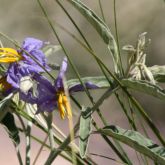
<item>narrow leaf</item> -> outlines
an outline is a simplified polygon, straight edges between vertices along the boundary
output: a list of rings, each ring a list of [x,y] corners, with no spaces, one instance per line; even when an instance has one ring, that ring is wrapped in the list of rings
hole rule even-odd
[[[69,0],[68,2],[72,4],[86,19],[90,22],[97,31],[102,38],[106,44],[108,44],[114,40],[114,39],[110,31],[110,30],[106,24],[89,8],[85,5],[79,0]]]
[[[99,88],[108,88],[110,87],[109,83],[106,78],[107,77],[101,76],[97,76],[99,77],[87,77],[81,78],[84,84],[88,82],[92,84],[97,86]],[[75,85],[79,85],[80,83],[78,79],[72,79],[67,81],[67,85],[69,88],[69,89],[75,86]]]
[[[83,115],[81,115],[80,122],[80,127],[79,134],[80,138],[79,141],[80,155],[83,159],[84,158],[86,154],[88,144],[90,132],[91,132],[91,115],[86,118],[83,117]],[[83,106],[82,111],[83,112],[86,110]]]
[[[2,124],[4,125],[9,135],[9,136],[16,145],[18,145],[20,143],[19,132],[17,126],[16,126],[13,114],[8,112],[2,120],[1,123]]]
[[[140,134],[139,132],[131,130],[126,130],[121,128],[117,126],[111,125],[112,126],[107,126],[104,128],[99,130],[99,133],[106,135],[107,135],[124,143],[128,145],[137,151],[149,157],[156,162],[162,165],[164,165],[165,163],[165,148],[160,146],[153,142],[149,139]]]
[[[46,57],[48,57],[52,55],[56,55],[54,54],[57,53],[60,49],[61,51],[61,46],[59,45],[48,45],[44,47],[43,50],[44,53]]]
[[[108,47],[110,50],[111,51],[114,62],[115,67],[115,71],[118,71],[118,68],[120,68],[119,60],[119,56],[117,44],[109,28],[104,22],[101,18],[100,18],[89,8],[85,5],[79,0],[68,0],[69,4],[70,3],[84,16],[95,29],[101,37],[103,40],[108,46]]]
[[[127,79],[123,79],[122,82],[123,85],[134,90],[135,90],[146,93],[147,94],[148,94],[160,99],[165,100],[165,94],[163,90],[163,88],[162,90],[159,86],[151,84],[151,83],[146,81],[140,80]]]
[[[152,73],[155,80],[159,82],[165,82],[165,66],[153,65],[155,66],[149,67],[148,68],[151,72]]]
[[[0,122],[2,120],[7,113],[8,111],[7,107],[10,101],[13,96],[13,93],[10,94],[2,100],[0,102]]]

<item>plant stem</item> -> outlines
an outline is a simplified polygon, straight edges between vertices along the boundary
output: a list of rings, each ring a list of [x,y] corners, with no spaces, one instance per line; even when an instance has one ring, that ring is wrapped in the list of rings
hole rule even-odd
[[[105,19],[105,18],[102,6],[101,0],[99,0],[99,5],[102,17],[104,22],[106,22]]]
[[[48,135],[51,149],[52,150],[56,149],[55,148],[54,137],[52,128],[53,114],[51,111],[50,113],[48,113],[47,121],[48,127]]]
[[[118,32],[117,19],[116,5],[116,0],[114,0],[113,2],[114,6],[113,4],[114,10],[113,9],[114,13],[114,17],[115,27],[115,32],[117,45],[119,58],[120,66],[121,67],[122,75],[124,75],[124,71],[123,70],[121,56],[120,52],[120,48],[119,37]]]
[[[31,164],[34,165],[35,165],[38,159],[40,154],[41,154],[43,147],[44,147],[49,136],[47,135],[44,140],[35,158],[33,163]]]

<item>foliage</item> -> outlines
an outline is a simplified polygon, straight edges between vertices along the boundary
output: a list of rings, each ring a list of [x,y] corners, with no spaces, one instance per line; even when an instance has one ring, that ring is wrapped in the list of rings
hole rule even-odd
[[[24,141],[19,136],[22,132],[26,139],[25,164],[35,164],[39,157],[44,146],[49,149],[50,153],[44,164],[47,165],[51,164],[59,155],[73,164],[97,164],[93,158],[94,155],[113,161],[130,165],[134,163],[123,143],[127,145],[140,154],[143,164],[148,164],[152,161],[156,164],[165,164],[165,140],[162,133],[134,96],[134,92],[138,91],[142,97],[143,93],[163,101],[165,100],[165,92],[161,85],[165,82],[165,66],[156,65],[148,67],[146,63],[147,55],[146,50],[150,41],[147,37],[147,33],[145,32],[139,35],[135,46],[131,45],[125,45],[122,49],[126,52],[127,60],[126,67],[123,67],[123,55],[120,49],[117,25],[116,8],[116,1],[113,0],[116,37],[113,36],[113,32],[105,21],[104,11],[100,0],[99,3],[103,20],[91,9],[80,0],[70,0],[66,1],[54,0],[61,8],[76,29],[83,40],[82,42],[77,36],[61,25],[59,29],[64,31],[93,57],[101,71],[102,75],[98,76],[93,76],[89,75],[85,77],[81,76],[70,54],[59,35],[56,29],[59,25],[54,23],[49,16],[46,7],[47,2],[43,3],[41,0],[37,0],[39,6],[55,37],[60,45],[55,45],[33,38],[26,38],[21,46],[15,40],[0,32],[0,35],[17,47],[16,49],[5,47],[1,44],[0,53],[0,72],[1,76],[0,81],[0,117],[1,125],[5,127],[8,134],[16,149],[18,159],[20,164],[24,164],[19,146]],[[110,55],[109,58],[113,63],[114,71],[111,70],[103,59],[95,53],[83,32],[68,11],[65,4],[70,5],[71,8],[75,8],[88,22],[96,31],[105,45]],[[108,117],[101,110],[108,111],[110,109],[103,109],[104,101],[113,98],[118,102],[123,113],[121,117],[128,121],[129,128],[122,128],[118,126],[109,124],[115,121],[107,121]],[[95,153],[90,153],[90,143],[89,138],[100,135],[105,144],[117,155],[117,160],[109,156],[99,155],[99,149],[97,145]],[[67,124],[69,135],[67,136],[57,126],[54,121],[54,111],[58,111],[61,117],[62,121],[67,117],[68,124]],[[35,158],[33,163],[31,157],[32,148],[31,139],[41,144],[41,146]],[[58,63],[51,63],[47,59],[57,55],[62,50],[66,57],[63,58],[62,64]],[[31,130],[35,127],[43,132],[46,137],[43,141],[38,136],[34,136]],[[91,104],[85,103],[77,99],[77,95],[73,95],[82,91]],[[68,64],[72,69],[76,77],[68,79],[66,77]],[[77,118],[72,114],[74,104],[79,111],[78,120],[74,122]],[[150,128],[160,144],[153,143],[152,137],[148,128]],[[92,91],[101,91],[96,101]],[[77,137],[79,140],[79,146],[74,141]],[[110,111],[106,114],[114,116]],[[97,121],[98,117],[101,123]]]

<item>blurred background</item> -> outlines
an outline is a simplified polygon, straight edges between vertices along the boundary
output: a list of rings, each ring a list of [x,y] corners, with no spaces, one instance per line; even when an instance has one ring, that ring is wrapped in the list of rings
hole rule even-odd
[[[147,66],[158,65],[164,65],[165,57],[165,3],[161,0],[140,0],[136,1],[128,0],[118,0],[116,4],[117,10],[117,21],[120,44],[120,48],[125,45],[130,44],[135,45],[139,34],[143,32],[147,32],[151,42],[148,49],[147,60]],[[59,44],[53,34],[36,1],[28,0],[29,1],[15,0],[0,0],[0,31],[21,43],[26,37],[32,37],[47,41],[48,41],[52,44]],[[75,64],[78,69],[81,76],[97,76],[102,74],[94,59],[77,43],[68,35],[57,26],[58,33]],[[105,63],[107,66],[113,70],[112,59],[108,52],[107,48],[97,33],[93,28],[78,11],[68,4],[66,0],[61,0],[67,10],[71,15],[78,25],[96,53]],[[164,117],[165,113],[164,109],[165,103],[162,101],[144,94],[135,93],[135,95],[140,102],[159,128],[164,136],[165,134],[164,123],[165,125]],[[115,124],[127,129],[130,127],[119,105],[113,96],[112,97],[104,101],[104,104],[100,107],[109,124]],[[77,31],[64,13],[54,0],[43,1],[44,6],[48,12],[50,17],[54,23],[57,23],[63,26],[75,35],[82,40]],[[3,127],[0,127],[1,140],[0,141],[0,164],[11,165],[17,165],[18,163],[14,148]],[[95,136],[90,138],[89,148],[88,152],[102,154],[117,159],[113,152],[99,136]],[[106,22],[111,29],[112,33],[115,34],[114,25],[113,2],[112,0],[101,0]],[[98,0],[81,0],[93,10],[101,17],[101,12],[99,6]],[[53,122],[56,124],[66,133],[68,132],[67,121],[60,120],[58,112]],[[49,61],[60,62],[64,55],[62,51],[60,51],[55,55],[50,57]],[[82,104],[86,105],[90,104],[84,93],[76,94],[76,96]],[[37,165],[42,165],[47,157],[48,154],[48,150],[44,149],[38,161]],[[92,158],[100,165],[110,164],[110,161],[102,158],[93,156]],[[52,164],[63,165],[69,165],[69,163],[59,157]],[[40,146],[33,141],[32,158],[34,158]],[[135,160],[135,164],[140,164],[136,159],[136,154],[131,149],[127,148],[132,159]],[[34,127],[33,134],[44,139],[45,135]],[[104,90],[91,92],[96,101]],[[70,67],[68,71],[67,78],[75,78],[75,75]],[[5,47],[13,46],[9,42],[0,37]],[[124,64],[128,56],[121,50],[122,60]],[[75,117],[75,121],[79,113],[78,109],[73,105]],[[22,140],[21,146],[23,156],[25,146]],[[101,124],[96,114],[95,116],[96,120]],[[156,138],[151,134],[153,140]],[[111,162],[111,164],[119,164],[117,163]],[[23,134],[20,138],[24,139]]]

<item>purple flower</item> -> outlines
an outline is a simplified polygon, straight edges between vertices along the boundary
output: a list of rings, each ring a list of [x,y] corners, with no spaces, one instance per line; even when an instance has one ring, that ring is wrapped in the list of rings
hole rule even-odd
[[[51,84],[49,80],[42,76],[38,74],[34,75],[34,79],[39,83],[37,87],[38,94],[36,98],[36,102],[38,107],[38,109],[37,113],[46,111],[49,112],[53,111],[56,107],[59,110],[61,118],[64,119],[65,115],[67,114],[68,117],[70,117],[72,113],[71,112],[69,103],[65,93],[64,85],[63,81],[67,68],[67,60],[65,57],[62,63],[61,68],[58,75],[56,81],[55,79],[54,85]],[[68,89],[68,91],[70,95],[74,93],[74,92],[83,91],[85,90],[81,84],[77,84]],[[98,88],[97,86],[89,82],[85,83],[85,84],[88,89],[94,89]],[[28,97],[28,101],[31,102],[33,101],[34,103],[34,97],[31,101],[31,97]],[[26,100],[26,96],[24,97],[25,99],[23,100]]]
[[[27,52],[37,60],[45,69],[49,70],[49,68],[47,64],[46,63],[46,59],[44,54],[41,49],[44,45],[44,42],[34,38],[26,38],[23,43],[21,48],[23,49],[17,51],[20,56],[21,56],[20,60],[12,63],[10,65],[7,72],[7,81],[15,88],[19,88],[20,81],[22,77],[27,76],[27,75],[32,76],[36,73],[44,72],[44,70],[30,57],[25,53]],[[25,50],[26,52],[22,51]]]

